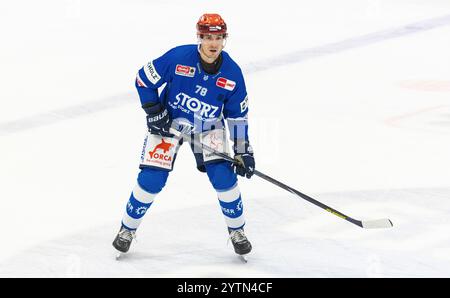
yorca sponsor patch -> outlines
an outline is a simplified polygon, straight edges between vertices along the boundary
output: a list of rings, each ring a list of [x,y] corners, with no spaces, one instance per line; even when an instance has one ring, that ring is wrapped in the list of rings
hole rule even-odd
[[[188,77],[194,77],[195,73],[195,67],[188,66],[179,64],[176,65],[175,74]]]
[[[172,138],[163,138],[159,136],[148,134],[146,140],[145,138],[143,153],[141,157],[141,164],[165,169],[172,169],[174,158],[178,147]]]

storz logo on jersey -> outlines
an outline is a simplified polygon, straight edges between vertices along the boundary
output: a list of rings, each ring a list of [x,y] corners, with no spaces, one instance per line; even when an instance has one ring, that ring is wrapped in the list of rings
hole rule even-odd
[[[216,82],[216,84],[217,86],[225,89],[231,91],[235,89],[236,83],[234,81],[221,77],[219,77]]]
[[[195,73],[195,69],[194,67],[177,64],[176,66],[175,73],[175,74],[183,76],[192,77],[194,77]]]
[[[176,97],[176,99],[172,106],[172,107],[180,109],[187,113],[192,112],[196,115],[203,118],[217,118],[216,112],[219,111],[219,107],[205,103],[196,98],[190,96],[186,94],[181,92]]]

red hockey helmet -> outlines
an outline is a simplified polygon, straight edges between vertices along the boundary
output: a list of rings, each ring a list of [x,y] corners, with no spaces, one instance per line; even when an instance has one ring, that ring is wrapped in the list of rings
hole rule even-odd
[[[225,22],[219,14],[203,14],[198,21],[196,26],[197,28],[197,33],[198,35],[207,34],[221,34],[225,37],[227,37],[227,26]]]

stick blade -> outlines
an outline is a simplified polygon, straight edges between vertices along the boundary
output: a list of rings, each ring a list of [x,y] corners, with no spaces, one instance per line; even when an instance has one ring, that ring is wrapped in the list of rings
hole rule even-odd
[[[391,220],[387,219],[379,219],[377,220],[370,220],[362,221],[362,227],[365,228],[370,229],[389,228],[393,227],[393,224]]]

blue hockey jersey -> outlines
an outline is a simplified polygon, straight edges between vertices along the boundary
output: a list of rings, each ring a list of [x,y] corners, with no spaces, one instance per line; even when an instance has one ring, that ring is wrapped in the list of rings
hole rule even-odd
[[[242,139],[248,141],[248,122],[247,118],[248,108],[248,98],[245,84],[241,69],[226,52],[222,50],[222,64],[217,74],[208,74],[202,69],[197,45],[183,45],[172,49],[160,57],[151,61],[140,69],[136,78],[136,85],[142,105],[152,102],[159,102],[166,107],[172,119],[182,122],[188,122],[195,128],[195,132],[203,132],[224,123],[224,119],[227,120],[231,140]]]

